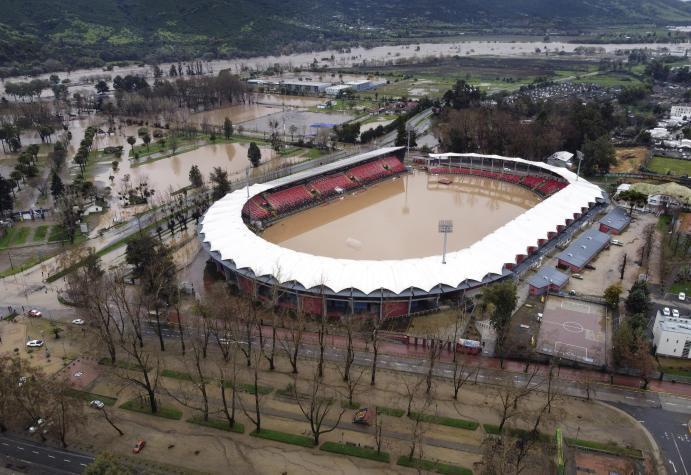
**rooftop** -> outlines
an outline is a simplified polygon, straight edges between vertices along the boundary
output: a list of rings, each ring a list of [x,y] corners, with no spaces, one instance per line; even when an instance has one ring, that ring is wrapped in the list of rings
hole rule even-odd
[[[665,317],[658,309],[657,317],[656,319],[660,326],[661,330],[669,332],[680,333],[686,335],[691,336],[691,318],[685,316],[675,317],[671,316]]]
[[[567,151],[559,151],[555,153],[549,158],[553,159],[558,160],[565,162],[567,162],[571,160],[574,156],[574,154]]]
[[[605,215],[600,221],[600,223],[618,231],[623,230],[629,224],[631,219],[626,210],[619,207],[615,207]]]
[[[583,267],[591,260],[606,246],[610,239],[608,234],[603,233],[596,229],[590,228],[582,234],[574,241],[570,244],[568,248],[560,253],[557,258],[577,267]]]
[[[568,282],[569,276],[553,267],[546,266],[541,268],[538,272],[531,276],[527,281],[530,286],[537,288],[543,288],[549,285],[554,285],[561,287]]]

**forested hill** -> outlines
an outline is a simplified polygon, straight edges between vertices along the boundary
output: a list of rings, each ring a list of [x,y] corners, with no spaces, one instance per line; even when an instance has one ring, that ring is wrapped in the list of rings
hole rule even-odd
[[[691,24],[691,5],[675,0],[304,0],[0,0],[0,67],[34,64],[38,68],[55,69],[58,63],[70,68],[101,65],[105,62],[131,59],[157,61],[203,57],[212,58],[285,52],[342,45],[355,41],[407,38],[455,32],[462,28],[472,31],[519,31],[540,34],[557,31],[577,33],[596,26],[615,25],[644,25]]]

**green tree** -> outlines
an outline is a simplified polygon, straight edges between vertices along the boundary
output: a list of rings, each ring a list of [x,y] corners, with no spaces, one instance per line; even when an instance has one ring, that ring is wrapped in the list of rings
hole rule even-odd
[[[136,142],[136,138],[133,136],[128,136],[127,139],[127,143],[131,146],[131,150],[133,150]]]
[[[251,163],[253,167],[259,166],[261,159],[261,152],[259,148],[255,142],[251,142],[249,146],[248,153],[248,158]]]
[[[51,175],[51,194],[55,200],[56,199],[63,194],[64,186],[60,177],[54,170]]]
[[[582,171],[587,177],[596,173],[607,173],[612,165],[616,164],[615,151],[610,139],[607,135],[603,135],[595,140],[586,140],[582,147],[582,151],[584,156],[581,168]]]
[[[100,80],[95,86],[96,91],[100,94],[104,94],[108,92],[110,89],[108,85],[105,80]]]
[[[640,314],[647,314],[650,300],[649,297],[649,292],[646,283],[642,281],[637,281],[632,286],[625,302],[626,310],[629,315]]]
[[[641,207],[647,205],[648,195],[642,193],[635,190],[629,189],[618,194],[617,197],[620,200],[628,203],[630,207],[629,215],[631,215],[634,207],[637,206]]]
[[[142,138],[143,142],[146,146],[147,147],[147,151],[149,151],[149,145],[151,141],[151,136],[147,133],[145,134],[144,134]]]
[[[228,172],[220,167],[214,167],[211,173],[209,178],[212,183],[212,198],[214,201],[219,199],[225,196],[231,190],[231,186],[228,177]]]
[[[197,165],[192,165],[189,172],[189,178],[190,182],[193,187],[198,188],[203,185],[203,177]]]
[[[490,322],[496,333],[496,351],[500,358],[500,363],[502,367],[506,340],[510,327],[511,317],[516,306],[517,302],[516,287],[513,281],[509,280],[504,281],[484,288],[482,294],[483,302],[485,306],[490,312]]]
[[[620,299],[620,295],[623,290],[619,284],[612,284],[605,289],[603,296],[609,307],[613,309],[617,308]]]
[[[0,215],[4,217],[7,212],[11,212],[13,210],[14,202],[12,193],[13,187],[10,181],[6,179],[0,174]]]
[[[224,136],[226,140],[229,140],[233,134],[233,124],[231,120],[227,117],[225,117],[223,127],[224,132]]]

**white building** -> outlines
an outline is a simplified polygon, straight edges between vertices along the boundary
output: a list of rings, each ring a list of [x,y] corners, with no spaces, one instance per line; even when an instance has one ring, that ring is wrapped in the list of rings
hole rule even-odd
[[[356,80],[352,81],[345,82],[345,85],[350,86],[353,90],[358,92],[363,91],[369,90],[375,87],[371,81],[367,80]]]
[[[337,96],[342,93],[353,89],[352,88],[351,86],[346,84],[337,84],[339,85],[334,85],[326,87],[325,91],[327,95]]]
[[[653,343],[658,355],[686,358],[691,358],[691,318],[687,317],[664,316],[658,309],[653,329]]]
[[[551,165],[569,168],[573,167],[573,162],[574,154],[567,151],[560,151],[556,152],[547,159],[547,163]]]
[[[676,105],[671,107],[670,115],[671,119],[685,121],[691,120],[691,106],[680,105]]]

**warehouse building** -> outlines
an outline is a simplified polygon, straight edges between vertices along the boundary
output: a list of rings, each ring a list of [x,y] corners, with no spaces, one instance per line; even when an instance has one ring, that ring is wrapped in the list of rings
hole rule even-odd
[[[583,270],[589,262],[595,258],[599,252],[608,247],[610,240],[609,235],[592,228],[582,234],[557,256],[559,268],[567,268],[574,272],[579,272]]]
[[[535,296],[542,295],[550,291],[559,291],[568,283],[569,277],[567,275],[553,267],[544,267],[528,279],[529,289],[530,294]]]
[[[615,207],[602,218],[599,222],[599,230],[602,232],[617,235],[624,231],[626,227],[630,224],[631,219],[627,211],[619,207]]]

